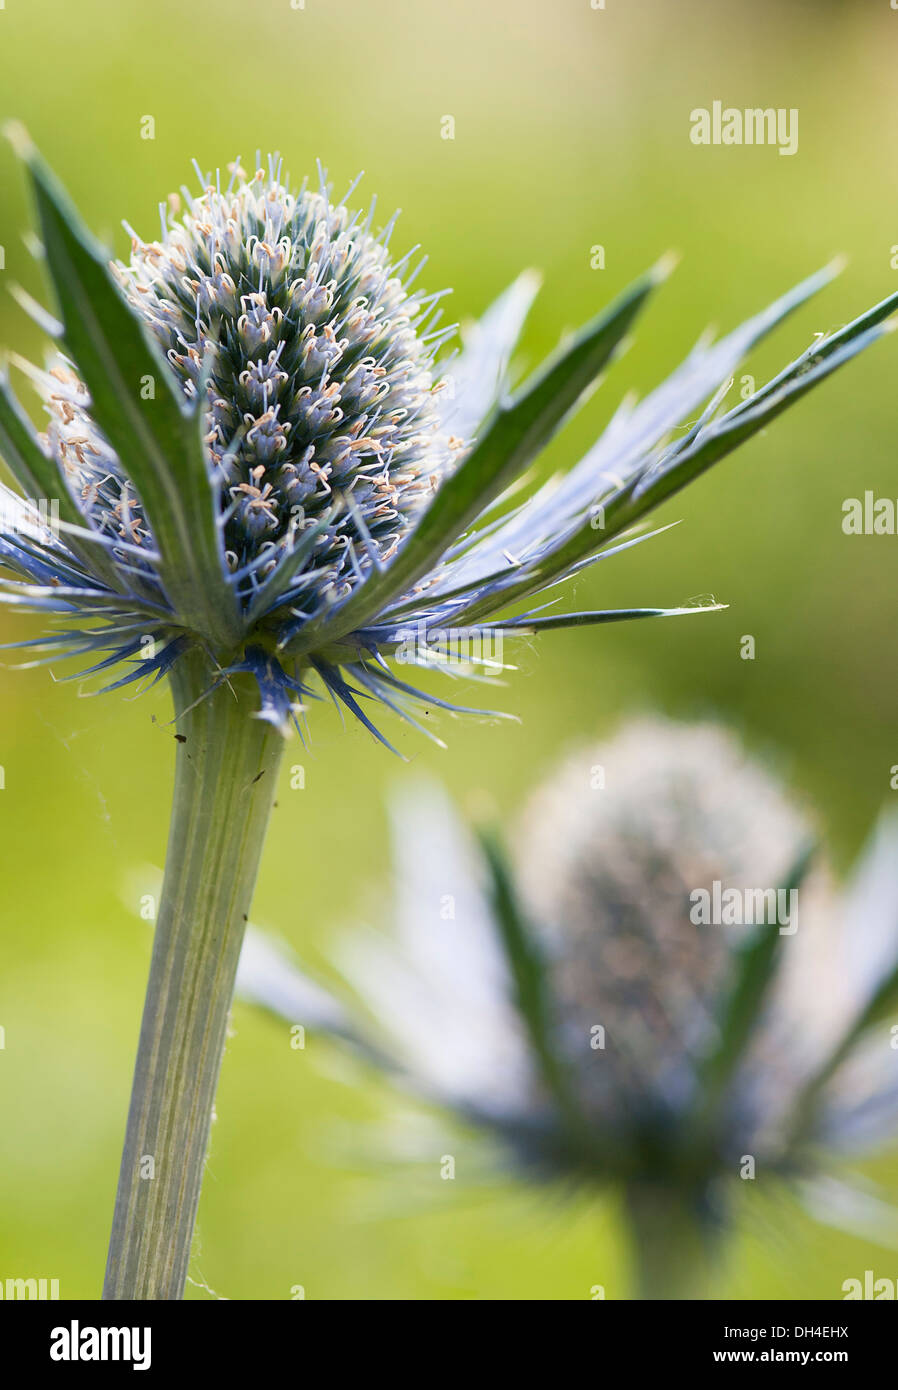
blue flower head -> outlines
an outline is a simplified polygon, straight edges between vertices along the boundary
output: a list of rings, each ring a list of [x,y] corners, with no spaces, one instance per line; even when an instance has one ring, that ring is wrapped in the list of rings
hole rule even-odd
[[[392,261],[390,232],[335,200],[324,178],[293,193],[276,157],[247,174],[237,161],[224,179],[198,171],[200,191],[169,199],[156,242],[132,234],[130,259],[110,263],[20,129],[12,136],[29,170],[59,318],[28,304],[59,348],[45,371],[15,359],[35,384],[49,420],[45,434],[36,433],[4,375],[0,384],[0,454],[21,490],[3,489],[0,601],[49,616],[55,625],[33,645],[49,653],[95,654],[91,673],[130,661],[116,685],[164,674],[190,649],[207,653],[210,689],[239,670],[256,677],[260,717],[286,728],[318,684],[376,733],[361,702],[376,700],[408,718],[419,692],[391,664],[450,668],[453,637],[471,637],[478,653],[505,634],[693,610],[643,609],[566,614],[534,608],[531,600],[595,561],[642,538],[636,528],[646,512],[745,439],[883,331],[896,296],[811,348],[752,398],[721,413],[731,373],[748,348],[831,276],[825,269],[721,342],[698,346],[669,381],[637,407],[623,406],[592,450],[571,471],[512,501],[509,494],[613,357],[665,266],[649,273],[582,330],[518,391],[510,394],[508,363],[536,286],[532,274],[518,279],[448,359],[441,352],[454,329],[440,326],[440,298],[415,288],[414,252]],[[671,431],[705,405],[687,431]]]

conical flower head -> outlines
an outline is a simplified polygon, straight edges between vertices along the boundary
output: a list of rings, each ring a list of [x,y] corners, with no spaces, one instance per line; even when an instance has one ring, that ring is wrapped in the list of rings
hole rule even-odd
[[[750,347],[832,276],[828,267],[717,344],[701,343],[671,379],[635,409],[623,405],[595,446],[569,473],[512,502],[511,490],[606,368],[667,266],[660,264],[576,334],[512,395],[508,364],[536,287],[532,275],[521,276],[464,338],[461,354],[441,360],[440,298],[415,290],[408,260],[390,261],[390,232],[332,198],[325,180],[294,193],[276,158],[248,176],[237,163],[226,177],[200,172],[200,191],[169,203],[157,242],[133,236],[129,262],[109,262],[21,130],[13,138],[29,168],[59,318],[19,296],[60,348],[47,373],[16,361],[36,381],[51,419],[38,437],[3,375],[0,379],[0,453],[22,491],[2,491],[0,602],[63,620],[36,644],[49,651],[106,652],[90,671],[134,660],[125,681],[169,674],[186,651],[201,649],[212,685],[242,671],[259,684],[260,716],[285,728],[318,683],[376,733],[360,701],[378,701],[409,720],[420,691],[388,665],[502,667],[502,638],[561,627],[696,611],[693,606],[559,614],[526,606],[544,590],[641,537],[634,529],[652,508],[746,439],[881,333],[898,297],[887,300],[805,353],[751,399],[720,413],[732,372]],[[47,529],[41,503],[58,507],[58,523]],[[675,427],[698,410],[698,420],[684,434]]]
[[[559,1047],[581,1109],[593,1124],[642,1125],[684,1109],[692,1098],[699,1062],[712,1049],[737,957],[757,924],[751,922],[756,903],[766,911],[784,889],[812,839],[811,827],[766,769],[748,756],[733,736],[711,724],[679,725],[655,718],[630,722],[614,740],[574,754],[535,795],[526,813],[516,855],[521,896],[541,934]],[[714,902],[743,905],[732,922],[714,921]],[[813,896],[820,920],[823,873],[801,892]]]
[[[344,516],[319,532],[315,549],[314,594],[342,595],[360,576],[350,557],[368,545],[381,563],[387,560],[442,473],[450,454],[437,405],[432,358],[442,334],[423,335],[438,296],[411,295],[390,262],[387,243],[341,203],[332,204],[326,185],[294,194],[280,182],[278,163],[249,177],[238,165],[231,168],[231,183],[223,192],[210,184],[199,197],[170,198],[161,240],[148,243],[133,235],[130,260],[113,266],[129,302],[159,345],[184,395],[203,409],[209,465],[217,487],[228,569],[265,579],[303,534],[331,516],[337,497],[348,503]],[[91,416],[88,391],[72,371],[42,378],[51,422],[47,440],[100,532],[141,545],[153,542],[133,483]]]

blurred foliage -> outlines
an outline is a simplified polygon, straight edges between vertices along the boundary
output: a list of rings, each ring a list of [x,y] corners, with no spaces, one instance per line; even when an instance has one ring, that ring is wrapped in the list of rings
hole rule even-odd
[[[578,458],[629,386],[644,391],[677,363],[708,323],[729,328],[839,251],[851,257],[842,279],[778,333],[747,369],[762,375],[896,287],[893,87],[898,18],[882,0],[838,4],[611,1],[600,11],[584,0],[314,0],[154,1],[111,8],[99,0],[8,0],[0,13],[0,115],[22,118],[96,230],[126,249],[120,217],[152,236],[158,200],[191,177],[189,158],[208,166],[278,148],[297,179],[320,157],[343,187],[362,168],[383,212],[404,207],[394,246],[425,245],[429,286],[454,285],[453,314],[474,315],[526,264],[539,266],[546,281],[524,341],[533,361],[671,246],[684,261],[641,322],[635,345],[551,451],[550,464]],[[448,756],[394,725],[391,734],[411,760],[442,776],[462,804],[508,815],[566,745],[648,705],[683,716],[720,712],[816,803],[839,864],[847,865],[884,797],[898,752],[894,693],[898,678],[896,538],[843,536],[840,507],[845,496],[896,496],[894,413],[896,344],[887,340],[658,514],[683,525],[581,580],[575,606],[674,604],[708,592],[732,606],[722,614],[550,636],[520,649],[519,672],[496,698],[520,725],[442,723]],[[97,1296],[100,1285],[150,942],[134,911],[142,865],[162,862],[174,747],[165,696],[86,700],[42,671],[1,674],[2,976],[0,1275],[60,1277],[64,1296]],[[375,1122],[390,1118],[388,1092],[314,1045],[293,1052],[285,1031],[237,1006],[199,1222],[195,1276],[221,1296],[365,1298],[584,1298],[599,1283],[611,1298],[628,1296],[628,1260],[613,1211],[581,1198],[571,1203],[508,1182],[486,1198],[465,1181],[472,1136],[456,1136],[457,1180],[441,1183],[435,1154],[426,1202],[410,1201],[403,1170],[371,1161]],[[314,747],[291,749],[254,915],[305,950],[324,952],[333,926],[386,912],[384,793],[404,767],[323,705],[313,710]],[[854,1239],[824,1236],[797,1217],[785,1229],[757,1218],[738,1249],[724,1296],[830,1298],[867,1267],[889,1272],[887,1255]],[[799,108],[799,154],[788,159],[772,148],[697,148],[688,139],[690,110],[719,99],[728,105]],[[29,215],[11,151],[0,151],[2,279],[42,293],[41,276],[20,239]],[[6,294],[0,298],[0,343],[32,358],[44,351],[37,332]],[[2,641],[35,635],[29,620],[1,613]],[[289,764],[305,765],[305,791],[290,791]],[[757,659],[740,660],[739,640],[755,635]],[[589,268],[593,245],[605,246],[606,270]],[[455,116],[455,140],[439,138],[443,115]],[[155,117],[155,140],[139,138],[143,116]]]

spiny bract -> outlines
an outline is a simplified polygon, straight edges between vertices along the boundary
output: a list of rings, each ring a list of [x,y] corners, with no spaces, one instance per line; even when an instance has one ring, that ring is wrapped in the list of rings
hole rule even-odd
[[[608,365],[664,269],[658,266],[582,329],[513,395],[508,364],[537,284],[523,274],[465,336],[461,353],[437,358],[452,329],[440,327],[440,298],[412,288],[419,267],[402,280],[413,253],[391,264],[386,230],[335,202],[325,180],[292,194],[276,157],[247,177],[237,161],[226,180],[199,171],[201,191],[171,200],[155,243],[133,235],[130,261],[113,263],[89,233],[20,128],[12,136],[29,170],[60,319],[18,295],[60,347],[46,373],[14,359],[35,380],[51,419],[39,437],[3,377],[0,381],[0,453],[22,491],[2,490],[0,602],[63,620],[31,646],[51,652],[109,652],[90,671],[134,663],[116,684],[168,674],[186,651],[199,648],[208,656],[209,689],[238,670],[256,677],[262,717],[284,728],[297,714],[314,676],[375,733],[359,699],[378,700],[409,720],[420,691],[391,670],[390,661],[457,674],[473,661],[502,666],[497,639],[570,625],[697,611],[694,606],[562,613],[526,608],[527,601],[599,559],[634,543],[644,514],[751,435],[882,332],[896,296],[810,348],[751,399],[720,413],[731,374],[749,347],[832,277],[827,268],[716,344],[700,343],[670,380],[635,408],[626,402],[579,465],[512,504],[509,492]],[[685,433],[675,428],[710,400]]]

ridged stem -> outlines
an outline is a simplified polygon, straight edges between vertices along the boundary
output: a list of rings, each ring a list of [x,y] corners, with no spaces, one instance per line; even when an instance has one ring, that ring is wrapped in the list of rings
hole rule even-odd
[[[636,1298],[642,1300],[702,1300],[709,1297],[717,1253],[712,1234],[698,1203],[671,1185],[634,1182],[627,1191],[626,1206],[636,1273]]]
[[[155,935],[102,1298],[116,1300],[178,1300],[183,1295],[236,972],[271,808],[284,738],[270,725],[251,716],[258,706],[258,689],[240,674],[202,698],[215,678],[201,653],[189,653],[176,663],[172,677],[178,736],[174,798],[163,889]]]

